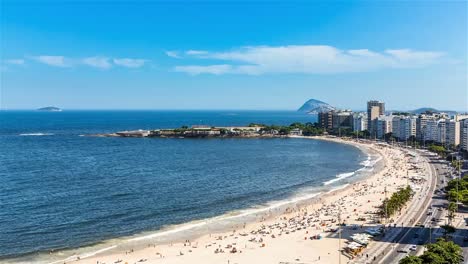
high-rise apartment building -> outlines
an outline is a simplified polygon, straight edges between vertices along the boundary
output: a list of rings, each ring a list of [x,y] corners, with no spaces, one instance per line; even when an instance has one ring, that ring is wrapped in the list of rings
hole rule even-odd
[[[378,117],[384,115],[385,111],[385,103],[379,101],[373,100],[367,102],[368,128],[368,130],[372,136],[376,134],[376,122]]]
[[[444,113],[426,113],[419,115],[416,121],[416,139],[423,141],[431,141],[438,142],[438,134],[442,134],[438,130],[438,123],[441,121],[445,122],[445,119],[447,119],[450,117]],[[445,138],[443,141],[445,142]]]
[[[412,136],[416,136],[416,119],[415,117],[407,116],[394,116],[392,120],[392,133],[394,137],[401,141],[404,141],[408,139]]]
[[[439,120],[437,128],[437,137],[436,142],[443,144],[447,143],[446,142],[446,120],[444,119],[440,119],[442,120]]]
[[[362,131],[367,130],[367,114],[365,113],[354,113],[353,118],[353,130],[354,132],[358,132]]]
[[[332,114],[333,115],[332,120],[332,128],[336,130],[336,129],[345,128],[352,128],[353,124],[353,112],[349,110],[342,110],[340,111],[333,111]]]
[[[467,151],[468,153],[468,119],[465,119],[461,121],[461,146],[462,150]]]
[[[322,128],[323,128],[329,131],[333,129],[333,111],[328,111],[326,112],[320,112],[318,115],[318,122]]]
[[[445,143],[447,146],[451,146],[455,147],[459,145],[460,143],[460,122],[453,119],[452,120],[448,119],[446,119],[445,123],[445,127],[446,131],[445,134],[446,138],[445,139]]]
[[[393,116],[380,116],[374,121],[376,124],[376,134],[377,138],[384,138],[384,136],[388,133],[392,132],[392,126]]]

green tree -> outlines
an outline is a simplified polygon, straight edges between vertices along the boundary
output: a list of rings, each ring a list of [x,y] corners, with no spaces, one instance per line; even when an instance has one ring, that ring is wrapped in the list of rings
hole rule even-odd
[[[449,263],[453,264],[462,262],[462,250],[460,246],[451,241],[447,241],[443,239],[439,239],[436,243],[426,245],[427,251],[422,255],[423,263],[439,263],[435,261],[431,262],[432,258],[425,258],[426,253],[435,253],[433,254],[439,256],[445,261],[440,263]]]
[[[411,199],[412,194],[412,190],[410,186],[408,186],[405,188],[400,190],[395,193],[393,193],[391,197],[389,199],[385,199],[382,204],[380,208],[380,215],[389,217],[398,211],[402,212],[401,211],[406,203]]]
[[[456,244],[451,241],[447,241],[443,239],[438,239],[436,243],[426,245],[426,250],[423,255],[419,256],[408,256],[403,259],[398,263],[402,264],[454,264],[461,263],[463,259],[462,250],[460,246]]]
[[[459,201],[466,205],[468,205],[468,175],[466,175],[460,179],[456,179],[449,181],[445,189],[448,193],[448,200],[454,202]]]
[[[448,209],[448,214],[447,216],[449,221],[449,225],[452,225],[452,222],[455,217],[455,214],[457,210],[457,204],[454,202],[450,202],[448,205],[447,211]]]
[[[426,264],[448,264],[442,256],[434,252],[426,252],[420,257],[422,261],[422,263]]]
[[[440,146],[432,144],[432,145],[429,146],[429,150],[438,154],[444,157],[445,157],[446,153],[446,149],[442,146]]]
[[[422,259],[417,256],[407,256],[398,262],[400,263],[398,264],[423,264]]]

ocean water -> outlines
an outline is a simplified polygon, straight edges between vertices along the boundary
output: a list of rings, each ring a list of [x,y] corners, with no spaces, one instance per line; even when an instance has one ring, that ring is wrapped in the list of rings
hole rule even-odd
[[[154,238],[157,231],[171,226],[243,212],[299,197],[313,197],[316,193],[348,183],[357,172],[370,163],[370,156],[352,146],[317,140],[299,139],[169,139],[147,138],[107,138],[82,136],[88,134],[134,129],[166,128],[197,124],[212,125],[246,125],[250,123],[285,124],[296,122],[315,122],[315,117],[293,112],[251,111],[67,111],[61,112],[1,111],[0,119],[0,261],[18,257],[32,259],[47,255],[50,250],[56,251],[74,249],[124,237],[139,240],[148,236]],[[182,233],[189,233],[188,228],[182,228]]]

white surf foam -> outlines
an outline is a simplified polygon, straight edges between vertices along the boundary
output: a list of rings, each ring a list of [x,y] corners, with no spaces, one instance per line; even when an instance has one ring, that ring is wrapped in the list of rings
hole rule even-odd
[[[23,136],[50,136],[55,134],[49,133],[23,133],[18,135]]]
[[[48,262],[48,264],[57,264],[66,262],[75,261],[79,256],[82,260],[116,248],[121,245],[130,242],[136,242],[167,236],[194,229],[203,227],[210,224],[215,224],[219,222],[232,220],[233,219],[251,216],[261,213],[268,212],[268,211],[311,199],[321,194],[321,192],[314,193],[310,193],[300,194],[291,198],[279,201],[272,202],[261,208],[253,208],[240,211],[238,214],[232,215],[233,212],[223,215],[199,221],[187,223],[177,226],[170,227],[166,230],[157,231],[153,233],[131,238],[118,242],[111,246],[96,250],[72,255],[64,259]],[[348,185],[343,185],[332,190],[337,190],[345,187]]]
[[[187,224],[180,226],[180,227],[164,231],[162,231],[148,235],[132,238],[128,240],[129,242],[138,241],[149,239],[151,239],[167,235],[189,230],[194,228],[203,226],[207,224],[207,220],[202,222],[191,224]]]
[[[338,190],[343,189],[349,186],[351,184],[346,184],[339,186],[328,191],[327,194]]]
[[[349,172],[347,173],[342,173],[337,175],[336,178],[330,180],[323,183],[325,186],[344,179],[347,178],[351,177],[356,174],[354,173],[356,172]]]
[[[361,162],[360,165],[363,165],[363,167],[353,172],[342,173],[337,175],[336,178],[323,182],[324,187],[325,186],[342,180],[353,176],[362,171],[371,172],[374,170],[374,166],[383,158],[379,155],[374,161],[370,155],[368,155],[367,159]]]
[[[271,210],[292,204],[311,199],[321,194],[320,192],[318,193],[311,193],[280,201],[272,202],[261,208],[255,208],[243,210],[238,213],[239,214],[232,215],[232,213],[212,218],[199,222],[188,223],[165,231],[158,231],[154,233],[129,239],[126,241],[132,242],[150,239],[161,237],[177,233],[182,231],[186,231],[204,226],[210,224],[223,221],[255,215],[261,213],[267,212]]]
[[[117,245],[112,245],[114,246],[111,246],[101,249],[95,251],[82,254],[79,255],[80,259],[83,259],[91,257],[103,252],[113,249],[117,247]],[[70,261],[74,261],[77,259],[78,255],[73,255],[65,259],[52,262],[48,263],[51,264],[64,263]]]

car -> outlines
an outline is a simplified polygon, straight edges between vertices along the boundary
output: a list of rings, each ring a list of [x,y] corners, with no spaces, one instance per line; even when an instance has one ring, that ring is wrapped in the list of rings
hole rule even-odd
[[[417,250],[417,246],[416,245],[412,245],[409,249],[412,251],[416,251]]]
[[[409,251],[405,248],[401,248],[403,249],[398,249],[397,252],[400,253],[408,253]]]
[[[420,222],[419,222],[414,226],[419,227],[425,227],[424,224],[423,224]]]

